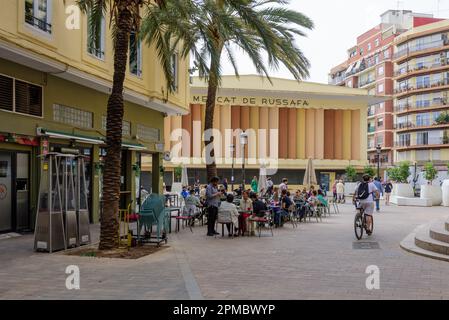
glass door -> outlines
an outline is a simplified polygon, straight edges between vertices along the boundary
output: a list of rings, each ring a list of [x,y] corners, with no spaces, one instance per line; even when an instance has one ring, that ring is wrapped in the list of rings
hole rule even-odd
[[[12,229],[12,170],[12,158],[11,153],[5,152],[0,152],[0,231],[8,231]]]

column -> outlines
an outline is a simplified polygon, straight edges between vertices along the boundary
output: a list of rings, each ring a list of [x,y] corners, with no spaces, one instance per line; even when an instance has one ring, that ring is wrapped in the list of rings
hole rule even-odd
[[[343,113],[343,159],[348,160],[352,159],[351,158],[351,139],[352,141],[351,132],[351,110],[344,110]]]
[[[315,112],[315,136],[314,134],[315,142],[315,159],[324,159],[324,109],[317,109]]]
[[[298,108],[296,117],[297,129],[296,141],[297,145],[297,158],[300,159],[305,159],[306,157],[306,110],[304,109],[299,109]]]
[[[324,159],[335,159],[334,154],[334,118],[335,114],[334,110],[325,110],[324,113]]]
[[[182,137],[182,156],[185,157],[190,158],[191,156],[191,145],[192,125],[192,116],[190,112],[188,113],[190,114],[184,115],[182,117],[182,130],[183,128]]]
[[[269,156],[269,111],[268,107],[260,107],[259,110],[259,129],[260,129],[258,137],[259,142],[258,157],[259,159],[268,158]]]
[[[286,108],[279,108],[279,158],[282,159],[287,159],[288,157],[288,138],[289,140],[288,133],[288,109]]]
[[[306,158],[312,158],[312,160],[315,156],[315,142],[314,138],[315,134],[315,110],[313,109],[307,109],[306,112],[306,133],[305,137],[306,141]]]
[[[163,193],[163,175],[161,172],[163,160],[162,155],[161,153],[154,153],[152,156],[152,189],[154,193],[164,194]]]
[[[343,114],[342,110],[335,110],[334,115],[334,159],[340,160],[343,159],[343,143],[342,145],[343,139]]]
[[[296,140],[297,134],[297,109],[295,108],[289,108],[288,111],[288,159],[296,159],[297,151],[297,147],[296,149],[297,144]]]
[[[251,106],[250,108],[249,106],[250,112],[250,128],[249,133],[250,132],[249,138],[248,153],[249,159],[251,159],[249,163],[252,164],[256,164],[256,161],[258,157],[258,147],[259,143],[258,142],[259,120],[259,107],[255,106]]]
[[[279,145],[278,141],[279,131],[279,108],[277,107],[269,107],[269,130],[270,128],[269,137],[269,150],[270,158],[277,159],[279,158]]]
[[[203,130],[201,118],[201,105],[196,104],[192,106],[191,110],[192,114],[192,153],[194,158],[201,158],[202,146],[202,134]]]
[[[351,113],[352,117],[351,122],[351,158],[353,160],[361,160],[360,155],[361,145],[360,124],[360,110],[355,110],[351,111]]]
[[[238,159],[242,158],[241,157],[241,149],[240,140],[238,135],[241,129],[241,121],[240,112],[241,114],[240,106],[231,106],[231,127],[233,131],[232,133],[233,135],[233,143],[235,146],[235,157]]]

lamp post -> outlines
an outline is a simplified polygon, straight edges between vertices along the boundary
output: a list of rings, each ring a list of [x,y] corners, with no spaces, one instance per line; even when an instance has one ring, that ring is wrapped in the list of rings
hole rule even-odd
[[[245,146],[247,145],[248,141],[248,135],[246,132],[242,132],[240,135],[240,142],[242,146],[242,186],[242,191],[245,190],[245,150]]]
[[[380,178],[380,157],[382,148],[380,144],[378,144],[376,148],[377,158],[377,176],[379,180]]]
[[[232,144],[230,146],[232,161],[231,178],[231,191],[233,194],[234,190],[234,164],[235,150],[235,146],[236,145]]]

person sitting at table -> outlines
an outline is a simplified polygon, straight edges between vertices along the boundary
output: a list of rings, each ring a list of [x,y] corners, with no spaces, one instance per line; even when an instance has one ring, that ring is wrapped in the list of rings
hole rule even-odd
[[[301,192],[298,188],[298,190],[296,190],[295,195],[293,197],[293,201],[296,202],[304,200],[303,199],[303,195],[302,197]]]
[[[249,199],[249,195],[248,191],[244,191],[242,194],[242,198],[240,201],[239,207],[241,211],[253,211],[253,204],[250,198]]]
[[[195,192],[192,188],[192,190],[190,190],[189,194],[185,199],[184,215],[193,216],[194,216],[195,219],[195,215],[197,212],[197,208],[202,207],[202,205],[199,199],[195,196]],[[195,223],[193,219],[192,224]]]
[[[291,206],[294,204],[288,195],[288,190],[284,189],[281,194],[281,210],[277,211],[275,215],[275,225],[276,227],[284,225],[283,224],[283,217],[287,216],[289,215],[288,211]]]
[[[326,207],[328,206],[328,202],[324,195],[323,191],[320,189],[319,188],[317,195],[317,200],[318,200],[320,204]]]
[[[189,193],[186,186],[183,186],[182,189],[181,195],[184,200],[189,194]]]
[[[218,210],[218,215],[225,213],[230,213],[231,220],[234,226],[234,236],[238,236],[239,231],[238,227],[239,221],[239,214],[237,208],[233,202],[234,202],[234,198],[233,194],[230,193],[226,195],[226,201],[222,202]],[[229,236],[231,236],[231,224],[227,222],[226,226],[227,226]]]
[[[308,202],[309,206],[315,208],[317,206],[318,202],[319,202],[317,198],[317,193],[315,189],[314,191],[313,189],[312,194],[307,200],[307,204]]]
[[[271,202],[275,204],[277,204],[279,201],[279,189],[278,187],[274,187],[273,189],[273,193],[270,199],[270,203]]]
[[[207,185],[204,185],[201,189],[199,195],[200,195],[200,199],[203,203],[206,199],[206,191]]]
[[[251,201],[252,199],[253,211],[254,215],[258,217],[264,217],[265,213],[263,212],[267,210],[267,206],[266,205],[262,200],[258,199],[257,195],[256,193],[252,193],[250,196]]]

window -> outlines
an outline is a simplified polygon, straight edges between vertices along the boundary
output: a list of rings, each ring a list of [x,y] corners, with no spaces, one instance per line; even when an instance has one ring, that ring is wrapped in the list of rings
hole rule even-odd
[[[379,145],[381,145],[382,146],[384,142],[384,136],[382,135],[380,135],[376,137],[376,146]]]
[[[360,55],[363,55],[364,51],[362,47],[360,50]]]
[[[150,128],[139,124],[138,126],[137,124],[137,134],[138,138],[143,140],[150,141],[159,141],[160,139],[160,134],[159,129],[154,128]]]
[[[378,129],[379,127],[383,127],[384,123],[384,119],[385,118],[381,117],[377,119],[377,125]]]
[[[371,43],[368,43],[367,50],[370,51],[371,51],[372,48]]]
[[[440,150],[432,150],[432,160],[441,160],[441,155]]]
[[[89,23],[90,18],[90,14],[88,14],[88,31],[87,50],[90,54],[100,59],[104,60],[105,50],[105,20],[103,16],[99,22],[98,20],[94,26]]]
[[[21,81],[17,80],[15,82],[15,112],[31,115],[38,116],[42,116],[42,88],[38,86]]]
[[[122,125],[122,135],[125,136],[131,136],[131,123],[128,121],[123,120]],[[102,130],[105,130],[106,132],[107,126],[107,116],[102,116]]]
[[[86,111],[58,104],[53,104],[53,119],[54,121],[66,124],[77,127],[86,128],[93,128],[93,113]]]
[[[423,161],[431,159],[429,158],[430,154],[429,155],[429,150],[416,150],[415,156],[417,161]]]
[[[14,89],[13,85],[14,79],[12,78],[7,77],[3,76],[0,76],[0,109],[9,111],[13,111],[13,89]]]
[[[178,54],[174,53],[176,54],[173,54],[171,63],[172,69],[173,82],[172,83],[172,89],[175,91],[177,91],[178,87]]]
[[[416,125],[419,126],[430,126],[430,115],[429,113],[426,113],[422,114],[417,114],[416,117]]]
[[[426,88],[430,86],[430,76],[428,75],[424,76],[418,76],[416,79],[416,85],[418,89],[421,88]]]
[[[380,43],[379,38],[376,38],[375,41],[375,47],[378,47]]]
[[[384,59],[388,59],[390,55],[389,50],[388,49],[384,51]]]
[[[380,84],[379,83],[377,92],[379,93],[383,93],[384,91],[384,84]]]
[[[25,0],[25,22],[30,25],[40,30],[51,34],[52,30],[51,21],[51,0]]]
[[[135,75],[139,77],[142,75],[142,63],[141,42],[139,38],[138,40],[137,34],[133,31],[130,35],[130,57],[129,64],[130,72]]]
[[[379,66],[378,69],[378,75],[380,76],[384,75],[384,66]]]
[[[417,135],[416,140],[417,138],[416,143],[418,145],[428,145],[428,132],[418,132]]]
[[[429,107],[430,105],[430,95],[428,94],[425,94],[421,95],[416,95],[416,100],[415,104],[417,108],[422,108]]]
[[[0,75],[0,109],[34,116],[42,117],[42,87],[12,78]]]
[[[407,134],[399,134],[398,137],[398,144],[400,147],[409,146],[410,146],[410,133],[405,133]]]

